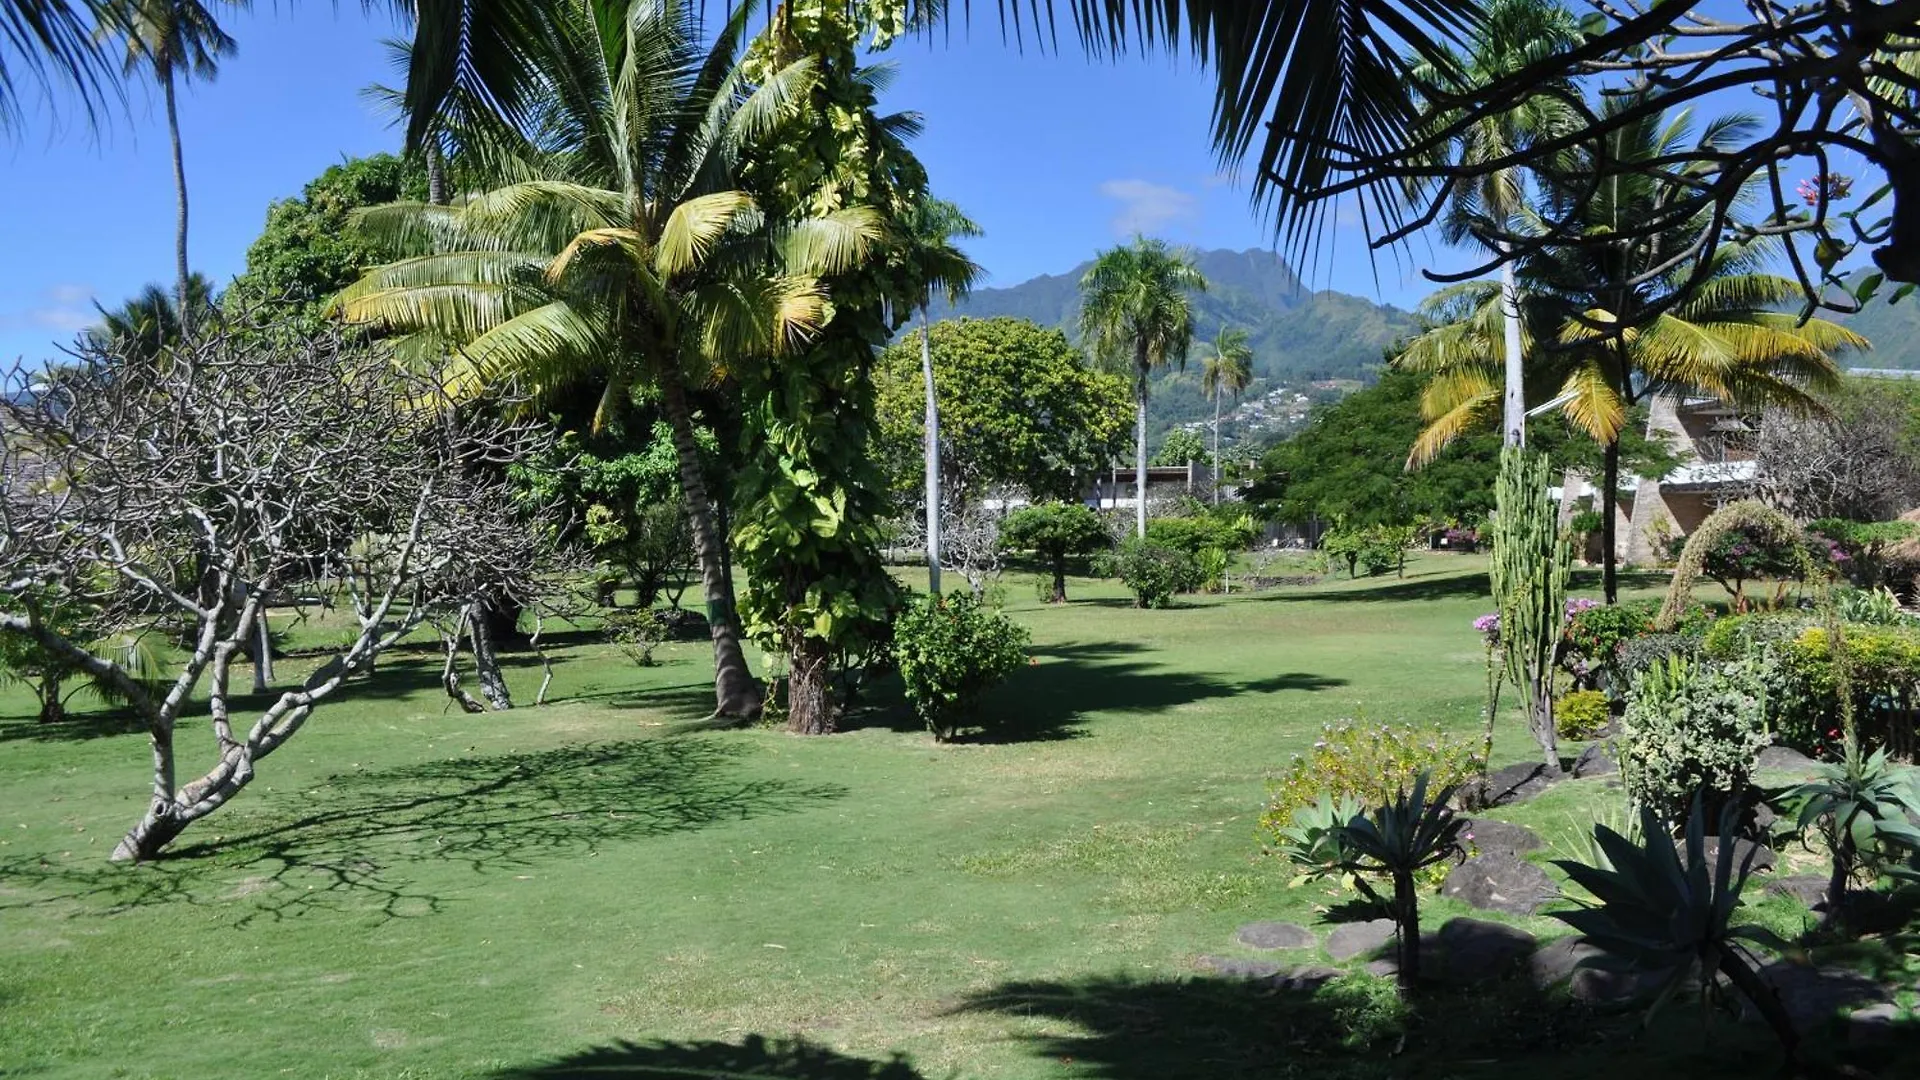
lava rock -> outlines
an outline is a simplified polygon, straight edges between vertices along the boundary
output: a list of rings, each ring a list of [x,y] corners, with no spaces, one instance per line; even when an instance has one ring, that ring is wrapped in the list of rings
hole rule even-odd
[[[1802,776],[1809,775],[1816,763],[1804,754],[1790,748],[1779,746],[1770,746],[1763,749],[1755,756],[1754,767],[1756,771],[1790,772]]]
[[[1476,818],[1469,821],[1462,834],[1471,834],[1473,847],[1481,854],[1500,852],[1515,854],[1536,850],[1543,846],[1543,841],[1537,834],[1522,826],[1494,819]]]
[[[1310,948],[1316,942],[1312,932],[1298,925],[1284,922],[1263,921],[1248,924],[1238,928],[1237,941],[1250,948],[1266,950],[1286,950]]]
[[[1397,959],[1389,957],[1383,957],[1369,962],[1364,966],[1364,970],[1371,975],[1381,978],[1397,978],[1399,971],[1399,965]]]
[[[1359,956],[1376,952],[1394,939],[1396,927],[1391,919],[1376,919],[1364,922],[1347,923],[1337,926],[1328,936],[1325,947],[1329,956],[1338,961],[1347,961]]]
[[[1202,956],[1196,959],[1196,966],[1212,974],[1226,978],[1235,978],[1255,980],[1276,978],[1284,969],[1272,961],[1213,956]]]
[[[1345,974],[1342,969],[1321,965],[1310,965],[1283,972],[1274,979],[1274,985],[1280,989],[1313,991],[1328,982]]]
[[[1777,961],[1762,968],[1760,973],[1775,989],[1785,1010],[1797,1028],[1805,1032],[1829,1020],[1842,1010],[1885,1003],[1891,1000],[1891,995],[1871,978],[1849,969],[1816,967],[1784,961]],[[1761,1018],[1749,1003],[1743,1012],[1743,1018],[1756,1021]]]
[[[1617,1003],[1634,1001],[1650,997],[1659,991],[1666,978],[1664,974],[1635,971],[1619,971],[1588,967],[1583,967],[1574,972],[1569,983],[1569,992],[1576,1000],[1588,1003]]]
[[[1594,743],[1583,750],[1573,763],[1571,774],[1575,779],[1618,773],[1619,763],[1611,747],[1603,743]]]
[[[1533,799],[1549,788],[1561,778],[1548,772],[1543,764],[1516,763],[1493,771],[1483,780],[1471,785],[1470,800],[1473,805],[1486,808],[1518,804]]]
[[[1856,1045],[1875,1045],[1892,1041],[1897,1027],[1903,1020],[1903,1011],[1893,1002],[1885,1002],[1850,1013],[1847,1020],[1847,1042]]]
[[[1554,885],[1542,869],[1510,852],[1492,852],[1470,859],[1454,868],[1443,884],[1442,893],[1483,910],[1491,910],[1513,915],[1529,915],[1557,896]]]
[[[1777,858],[1772,849],[1743,838],[1732,838],[1735,871],[1748,857],[1752,856],[1751,869],[1756,872],[1773,870],[1777,863]],[[1723,837],[1705,837],[1703,848],[1703,858],[1709,868],[1716,866]]]
[[[1518,969],[1537,947],[1537,939],[1525,931],[1499,923],[1468,918],[1455,918],[1443,924],[1434,940],[1440,959],[1436,969],[1447,981],[1459,983],[1477,983],[1504,976]]]
[[[1572,979],[1578,970],[1584,970],[1579,966],[1590,957],[1599,955],[1601,951],[1575,935],[1556,939],[1536,949],[1530,957],[1528,967],[1531,980],[1536,987],[1544,990]]]
[[[1824,909],[1829,881],[1825,875],[1793,875],[1775,879],[1767,882],[1765,889],[1768,894],[1787,896],[1797,900],[1812,910]]]

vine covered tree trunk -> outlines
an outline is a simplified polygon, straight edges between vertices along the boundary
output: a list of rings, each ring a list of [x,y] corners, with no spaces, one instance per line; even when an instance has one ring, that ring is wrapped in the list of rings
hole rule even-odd
[[[751,720],[760,714],[764,701],[762,688],[750,673],[744,654],[724,552],[725,540],[718,533],[699,457],[690,408],[683,383],[672,373],[662,380],[663,400],[676,452],[680,478],[700,568],[715,661],[716,716]]]
[[[812,735],[831,734],[836,730],[836,718],[829,677],[831,657],[826,642],[816,637],[796,635],[790,650],[790,672],[788,682],[788,732],[796,734]]]

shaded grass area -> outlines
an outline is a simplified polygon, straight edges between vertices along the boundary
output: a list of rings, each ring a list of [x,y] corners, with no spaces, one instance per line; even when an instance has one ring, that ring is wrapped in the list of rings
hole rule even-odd
[[[1528,996],[1447,999],[1410,1016],[1387,1007],[1374,980],[1307,996],[1196,976],[1196,955],[1241,955],[1233,929],[1255,918],[1290,918],[1325,931],[1341,900],[1322,888],[1287,889],[1254,837],[1267,779],[1330,722],[1349,717],[1478,728],[1483,656],[1469,621],[1485,609],[1479,559],[1415,559],[1407,577],[1193,600],[1175,611],[1135,612],[1109,583],[1074,581],[1075,604],[1051,608],[1010,582],[1011,610],[1034,631],[1034,662],[987,701],[1003,730],[967,745],[939,746],[881,698],[840,737],[806,740],[767,730],[701,731],[693,722],[711,706],[706,646],[671,642],[647,670],[583,633],[556,644],[555,705],[474,716],[448,710],[430,653],[399,654],[319,714],[234,804],[185,834],[173,858],[141,868],[107,866],[104,853],[140,812],[147,783],[144,737],[84,710],[69,731],[41,730],[17,691],[0,703],[0,1074],[42,1077],[266,1076],[461,1078],[761,1076],[833,1080],[968,1077],[1471,1076],[1514,1062],[1562,1075],[1632,1061],[1648,1075],[1677,1062],[1703,1076],[1742,1076],[1765,1064],[1765,1043],[1731,1027],[1714,1054],[1699,1050],[1698,1019],[1679,1010],[1652,1032]],[[1572,786],[1510,816],[1537,826],[1604,802],[1605,788]],[[517,696],[530,699],[539,664],[515,652],[507,669]],[[1506,717],[1495,757],[1531,757],[1522,726]],[[211,751],[208,735],[182,729],[183,767]],[[1560,1038],[1576,1050],[1605,1037],[1604,1052],[1555,1057]],[[1467,910],[1436,898],[1430,924]]]

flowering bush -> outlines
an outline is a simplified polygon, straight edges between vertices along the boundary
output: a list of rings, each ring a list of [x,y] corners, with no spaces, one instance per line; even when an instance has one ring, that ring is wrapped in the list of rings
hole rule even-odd
[[[1555,705],[1555,718],[1558,734],[1561,738],[1578,741],[1585,741],[1597,735],[1612,720],[1607,695],[1597,690],[1582,690],[1569,693],[1561,697]]]
[[[1796,193],[1809,208],[1818,208],[1828,202],[1849,198],[1853,180],[1845,174],[1822,173],[1796,183]]]
[[[1722,585],[1732,596],[1735,610],[1745,612],[1750,606],[1743,588],[1748,581],[1770,580],[1782,582],[1804,578],[1809,568],[1832,563],[1837,552],[1844,557],[1844,551],[1832,541],[1823,537],[1814,537],[1811,541],[1773,529],[1765,524],[1748,524],[1730,530],[1720,536],[1707,553],[1701,567],[1702,573]],[[1677,559],[1685,548],[1688,537],[1676,537],[1669,541],[1670,553]]]
[[[1574,675],[1582,689],[1591,689],[1602,676],[1610,683],[1620,682],[1617,660],[1621,649],[1630,641],[1651,632],[1655,611],[1653,604],[1644,602],[1607,606],[1583,599],[1568,601],[1567,612],[1569,619],[1560,658],[1562,666]]]
[[[1295,755],[1284,773],[1270,783],[1270,801],[1259,823],[1263,836],[1278,847],[1286,830],[1295,823],[1295,811],[1317,804],[1324,795],[1337,800],[1354,799],[1369,807],[1388,804],[1422,772],[1431,773],[1430,788],[1436,791],[1463,783],[1481,773],[1484,764],[1472,743],[1447,736],[1438,727],[1420,728],[1410,725],[1371,725],[1349,721],[1324,727],[1320,737],[1306,754]]]
[[[1490,649],[1497,648],[1500,644],[1500,616],[1496,611],[1481,616],[1475,619],[1472,625],[1475,630],[1481,634],[1486,645]]]

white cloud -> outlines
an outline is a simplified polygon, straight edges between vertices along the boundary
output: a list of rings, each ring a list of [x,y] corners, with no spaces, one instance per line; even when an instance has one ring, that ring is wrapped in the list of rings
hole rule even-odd
[[[1170,224],[1193,220],[1198,217],[1198,202],[1192,195],[1175,188],[1137,179],[1117,179],[1103,182],[1098,189],[1102,195],[1121,204],[1111,223],[1116,235],[1151,234]]]
[[[76,283],[59,283],[42,290],[26,308],[0,312],[0,329],[45,330],[67,335],[83,330],[97,321],[97,314],[92,305],[94,290],[88,285]]]

